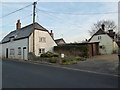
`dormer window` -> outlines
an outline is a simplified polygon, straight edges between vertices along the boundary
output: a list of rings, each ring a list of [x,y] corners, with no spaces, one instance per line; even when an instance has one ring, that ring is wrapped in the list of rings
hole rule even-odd
[[[10,42],[14,41],[14,37],[10,37]]]
[[[12,42],[14,39],[15,38],[11,38],[10,41]]]

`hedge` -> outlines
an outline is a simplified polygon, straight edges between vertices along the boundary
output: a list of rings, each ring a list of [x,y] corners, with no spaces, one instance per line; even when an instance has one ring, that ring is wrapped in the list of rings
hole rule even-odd
[[[86,45],[64,45],[60,46],[56,46],[54,47],[54,51],[58,53],[64,53],[66,55],[71,56],[75,56],[88,57],[88,50]]]

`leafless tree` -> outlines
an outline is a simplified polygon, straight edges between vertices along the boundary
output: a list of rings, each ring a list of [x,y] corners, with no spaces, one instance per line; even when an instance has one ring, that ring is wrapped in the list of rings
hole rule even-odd
[[[92,25],[94,26],[92,26],[90,31],[89,29],[89,32],[91,36],[97,31],[100,29],[102,24],[106,25],[105,26],[105,30],[107,33],[107,31],[112,29],[113,31],[116,27],[115,22],[110,20],[99,20],[101,21],[96,21],[98,22]]]

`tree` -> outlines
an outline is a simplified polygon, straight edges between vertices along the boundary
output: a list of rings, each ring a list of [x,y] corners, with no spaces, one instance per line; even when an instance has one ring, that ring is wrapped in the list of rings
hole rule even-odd
[[[105,26],[105,31],[107,32],[109,30],[115,30],[116,28],[115,22],[111,20],[99,20],[101,21],[96,21],[98,22],[92,25],[94,26],[92,26],[90,31],[89,29],[89,32],[91,36],[102,27],[100,26],[104,24]]]

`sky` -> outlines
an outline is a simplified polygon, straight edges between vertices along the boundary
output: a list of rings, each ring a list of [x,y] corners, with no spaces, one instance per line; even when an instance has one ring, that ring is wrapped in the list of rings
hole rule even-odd
[[[92,25],[98,21],[101,20],[110,20],[114,21],[117,26],[118,24],[118,13],[104,14],[89,14],[92,13],[99,13],[114,12],[118,12],[118,2],[107,2],[109,1],[103,2],[89,2],[86,0],[84,3],[83,1],[81,2],[76,0],[77,2],[70,1],[68,2],[63,2],[65,1],[59,2],[55,2],[55,0],[53,1],[45,2],[39,1],[37,2],[36,17],[36,22],[37,22],[48,30],[53,30],[55,39],[64,38],[64,39],[67,43],[74,42],[81,42],[86,39],[89,39],[90,37],[89,30],[91,30]],[[32,23],[32,9],[33,9],[32,5],[24,9],[13,14],[9,15],[5,17],[3,17],[9,13],[26,6],[33,3],[34,2],[14,2],[16,1],[9,2],[5,0],[4,2],[0,3],[0,13],[1,17],[0,20],[2,20],[2,24],[0,21],[0,29],[1,31],[0,36],[0,40],[2,40],[2,38],[10,32],[16,29],[16,23],[19,18],[21,21],[22,27]]]

